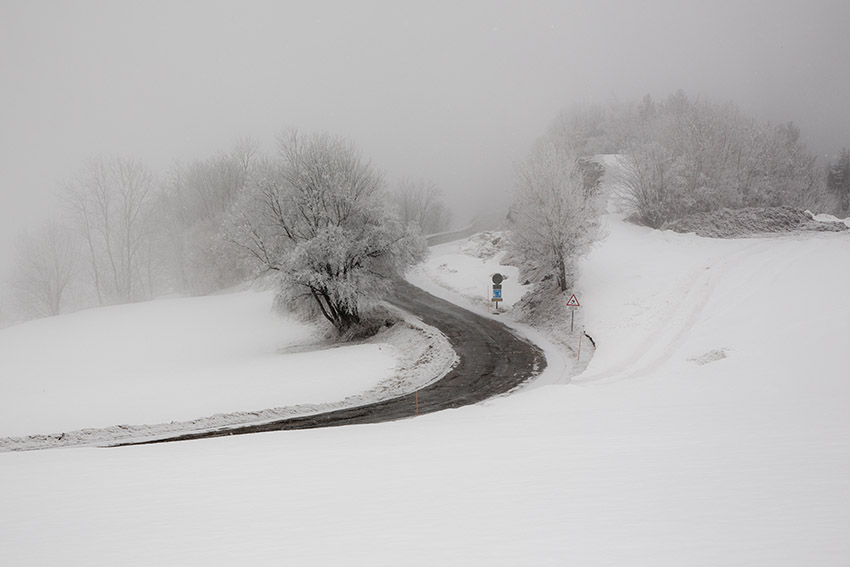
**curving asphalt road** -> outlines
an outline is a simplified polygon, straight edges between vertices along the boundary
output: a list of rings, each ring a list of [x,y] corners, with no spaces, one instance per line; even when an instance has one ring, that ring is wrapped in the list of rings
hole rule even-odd
[[[397,282],[390,303],[419,317],[427,324],[437,327],[446,335],[459,356],[459,363],[442,379],[418,391],[418,413],[423,414],[476,403],[507,392],[540,373],[546,366],[545,357],[539,348],[509,331],[503,324],[480,316],[436,297],[406,282]],[[331,411],[314,415],[289,418],[262,424],[231,427],[210,431],[187,434],[139,443],[123,443],[115,446],[157,443],[283,430],[289,430],[384,422],[413,417],[417,411],[417,393],[357,407]]]

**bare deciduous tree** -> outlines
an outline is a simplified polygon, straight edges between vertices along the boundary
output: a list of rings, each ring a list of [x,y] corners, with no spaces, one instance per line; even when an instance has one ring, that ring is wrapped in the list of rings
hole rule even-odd
[[[414,182],[407,180],[402,180],[393,196],[396,202],[401,222],[406,224],[414,223],[419,227],[423,234],[434,234],[445,231],[448,227],[451,217],[451,213],[442,201],[442,192],[435,183],[426,181]]]
[[[560,291],[566,291],[571,283],[568,267],[572,260],[598,236],[598,214],[596,194],[598,176],[589,175],[582,161],[552,143],[540,143],[529,158],[517,167],[515,197],[508,216],[512,254],[527,278],[540,281],[548,276],[555,276]]]
[[[38,317],[58,315],[62,311],[67,299],[67,291],[75,272],[77,250],[68,230],[54,221],[50,221],[34,232],[24,232],[17,242],[16,261],[11,282],[19,305],[25,315]]]
[[[84,241],[90,272],[98,303],[135,301],[149,296],[152,291],[147,284],[150,280],[145,272],[151,269],[144,257],[151,231],[151,205],[154,185],[151,171],[143,164],[132,159],[112,158],[97,158],[89,161],[79,176],[66,190],[66,203],[77,231]]]

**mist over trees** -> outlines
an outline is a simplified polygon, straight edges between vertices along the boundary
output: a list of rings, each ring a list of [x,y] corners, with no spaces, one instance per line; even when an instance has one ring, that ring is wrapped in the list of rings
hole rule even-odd
[[[576,105],[562,112],[536,144],[527,158],[517,166],[514,197],[508,217],[511,250],[508,259],[522,269],[523,277],[535,283],[552,279],[561,293],[567,291],[574,279],[574,261],[599,234],[596,222],[600,209],[597,189],[602,170],[592,157],[601,154],[620,154],[618,180],[624,189],[618,197],[634,221],[655,228],[691,214],[729,208],[786,206],[847,216],[850,212],[850,152],[844,149],[836,163],[821,166],[803,142],[800,131],[794,123],[771,124],[743,114],[733,103],[718,104],[688,97],[681,89],[659,102],[648,95],[636,102]]]
[[[733,103],[718,104],[688,97],[681,89],[660,102],[647,95],[639,102],[575,107],[561,114],[547,132],[546,138],[583,156],[598,154],[622,154],[625,173],[621,180],[628,190],[624,195],[638,222],[657,228],[667,222],[690,214],[726,208],[785,206],[840,214],[839,191],[827,189],[826,172],[803,142],[799,128],[794,123],[771,124],[743,114]]]
[[[275,155],[263,155],[256,143],[246,138],[207,158],[174,165],[158,176],[146,164],[129,157],[97,157],[86,162],[64,188],[60,213],[20,239],[10,284],[12,296],[1,299],[5,320],[51,315],[88,307],[144,300],[170,293],[198,295],[229,288],[260,275],[273,273],[279,289],[278,303],[323,317],[341,332],[355,324],[387,289],[389,280],[423,255],[421,235],[446,231],[451,217],[434,182],[401,180],[389,191],[380,172],[348,141],[325,134],[304,135],[289,131],[281,136]],[[511,256],[531,281],[553,281],[562,292],[573,283],[574,260],[596,236],[600,167],[591,157],[598,154],[620,154],[622,198],[636,222],[655,227],[693,213],[732,208],[785,205],[850,216],[850,152],[843,150],[834,163],[820,164],[805,145],[800,131],[793,123],[771,124],[746,115],[732,103],[718,104],[689,97],[680,90],[658,102],[648,95],[638,102],[577,105],[561,113],[516,170],[515,191],[509,218]]]
[[[723,105],[689,101],[681,92],[652,112],[643,107],[643,116],[635,136],[625,149],[627,157],[624,181],[631,190],[630,197],[640,220],[650,226],[658,228],[665,222],[693,213],[715,210],[721,208],[764,207],[785,205],[802,208],[823,206],[825,196],[815,159],[800,140],[800,131],[793,123],[770,125],[746,118],[731,104]]]
[[[445,205],[442,199],[442,192],[435,183],[428,181],[413,182],[405,179],[399,183],[392,195],[402,223],[407,224],[412,223],[419,227],[423,234],[434,234],[446,231],[451,220],[451,213]]]
[[[21,234],[16,247],[15,269],[11,283],[16,302],[28,317],[37,317],[58,315],[69,302],[70,285],[77,269],[78,259],[77,244],[69,233],[68,229],[54,221],[50,221],[35,230]]]
[[[168,286],[175,291],[188,294],[202,294],[232,286],[244,280],[250,274],[245,264],[230,254],[222,243],[221,228],[238,196],[246,190],[261,159],[258,146],[252,139],[241,139],[229,152],[221,152],[208,159],[195,161],[187,165],[175,164],[168,173],[156,203],[158,223],[157,238]]]
[[[290,130],[280,136],[276,155],[264,156],[254,141],[242,138],[230,149],[190,163],[175,163],[159,177],[144,163],[127,157],[97,157],[89,160],[63,188],[59,214],[40,227],[21,235],[17,247],[17,259],[8,282],[12,295],[3,299],[3,320],[16,321],[92,307],[147,300],[168,293],[195,295],[231,288],[259,276],[274,274],[278,305],[297,312],[324,318],[341,333],[354,329],[386,293],[393,279],[425,255],[422,230],[444,230],[449,217],[436,184],[402,182],[402,192],[388,193],[382,174],[347,140],[320,133],[305,135]]]
[[[97,158],[89,161],[78,177],[67,188],[65,195],[71,226],[82,238],[88,275],[99,305],[137,301],[153,295],[152,220],[154,188],[153,174],[147,166],[135,160],[120,158]]]

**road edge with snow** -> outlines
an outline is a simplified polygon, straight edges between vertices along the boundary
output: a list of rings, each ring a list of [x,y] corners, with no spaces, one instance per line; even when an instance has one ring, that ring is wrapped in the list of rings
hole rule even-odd
[[[398,361],[397,369],[390,378],[359,394],[334,402],[277,407],[259,410],[216,414],[195,419],[156,424],[116,425],[104,428],[89,428],[65,432],[0,438],[0,452],[14,452],[67,447],[102,446],[123,442],[151,441],[176,434],[201,432],[235,426],[259,425],[288,418],[308,416],[335,410],[355,407],[410,394],[432,383],[448,373],[458,362],[458,356],[447,338],[441,331],[394,307],[386,305],[399,315],[400,321],[363,342],[377,344],[388,344],[395,351]]]

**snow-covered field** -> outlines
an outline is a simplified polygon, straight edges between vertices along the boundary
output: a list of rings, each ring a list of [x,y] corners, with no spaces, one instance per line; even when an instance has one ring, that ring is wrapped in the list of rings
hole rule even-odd
[[[454,362],[454,354],[444,336],[421,324],[398,325],[361,344],[326,349],[319,328],[272,313],[273,292],[247,291],[206,297],[169,299],[84,311],[65,316],[42,319],[0,330],[0,450],[70,445],[155,436],[170,432],[211,428],[237,423],[258,422],[362,403],[415,390]],[[428,345],[440,346],[441,356],[430,356],[427,365],[419,356]]]
[[[38,320],[0,331],[0,373],[3,377],[0,401],[0,436],[61,432],[89,427],[182,420],[227,411],[250,410],[278,405],[328,401],[328,389],[357,394],[392,371],[394,357],[373,344],[349,347],[362,353],[363,364],[346,371],[352,354],[336,348],[317,357],[307,352],[283,357],[277,352],[307,338],[314,330],[295,321],[271,315],[272,293],[245,292],[227,295],[164,300],[85,311],[66,316]]]
[[[598,345],[588,369],[567,384],[538,387],[479,405],[388,424],[288,432],[119,449],[80,448],[0,454],[0,565],[233,565],[278,564],[449,565],[842,566],[850,563],[850,316],[850,235],[817,233],[720,241],[635,227],[610,214],[607,237],[583,262],[579,287],[584,327]],[[422,279],[445,263],[447,279],[433,283],[447,294],[485,288],[480,277],[496,267],[459,257],[459,248],[446,244],[415,277]],[[564,366],[550,364],[542,383],[557,382]],[[474,277],[462,282],[465,263]]]

